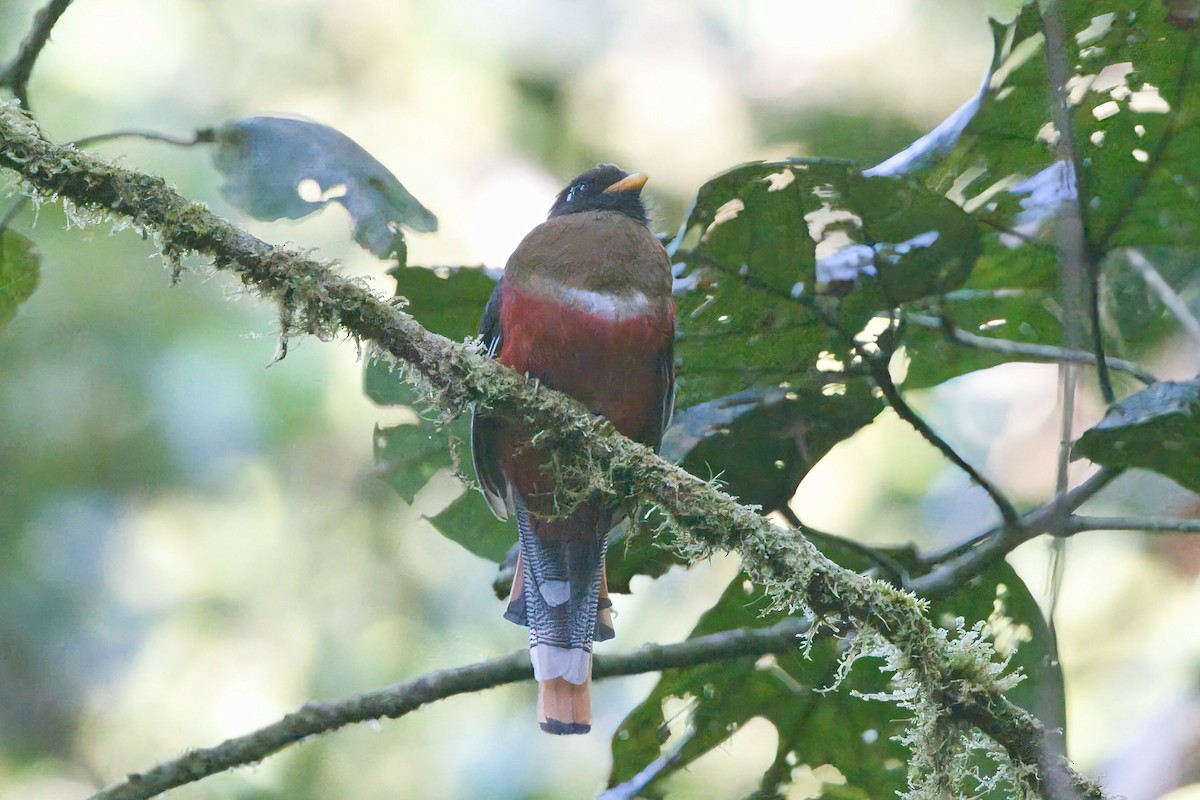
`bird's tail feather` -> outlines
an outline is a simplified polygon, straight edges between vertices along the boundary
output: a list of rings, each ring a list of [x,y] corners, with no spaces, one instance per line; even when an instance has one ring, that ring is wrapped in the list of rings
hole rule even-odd
[[[520,551],[506,618],[529,627],[531,659],[539,686],[539,719],[544,730],[557,734],[586,733],[590,728],[590,688],[592,643],[613,637],[612,620],[604,571],[604,555],[610,514],[594,503],[584,503],[570,516],[561,520],[547,520],[531,517],[518,496],[516,504]]]
[[[555,735],[582,734],[589,733],[591,726],[590,681],[590,664],[589,667],[589,680],[582,684],[574,684],[561,677],[539,682],[538,709],[538,718],[542,730]]]

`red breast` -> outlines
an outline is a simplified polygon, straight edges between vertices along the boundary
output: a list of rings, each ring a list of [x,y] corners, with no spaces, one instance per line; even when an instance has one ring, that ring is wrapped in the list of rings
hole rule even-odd
[[[622,434],[656,447],[663,429],[664,379],[664,367],[669,372],[674,323],[669,262],[661,244],[642,223],[618,212],[598,211],[553,218],[531,231],[510,259],[500,290],[501,362],[581,401],[591,410],[608,418]],[[515,457],[509,465],[516,488],[535,505],[543,487],[542,461],[533,454],[520,456],[522,432],[513,430],[506,443]]]

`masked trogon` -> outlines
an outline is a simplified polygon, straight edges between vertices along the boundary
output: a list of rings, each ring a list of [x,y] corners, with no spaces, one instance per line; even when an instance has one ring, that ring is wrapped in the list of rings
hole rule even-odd
[[[578,400],[613,423],[622,434],[657,449],[672,411],[674,383],[673,350],[674,324],[671,269],[665,249],[649,229],[640,191],[647,178],[602,164],[578,176],[558,196],[546,220],[528,234],[513,253],[485,311],[480,330],[485,346],[500,362]],[[517,517],[520,553],[505,618],[530,628],[531,658],[539,685],[538,717],[543,730],[556,734],[576,734],[590,731],[591,644],[614,636],[603,566],[608,532],[629,510],[604,504],[598,494],[581,502],[567,517],[554,518],[552,454],[529,445],[534,430],[477,407],[472,420],[472,447],[476,472],[490,508],[500,518]]]

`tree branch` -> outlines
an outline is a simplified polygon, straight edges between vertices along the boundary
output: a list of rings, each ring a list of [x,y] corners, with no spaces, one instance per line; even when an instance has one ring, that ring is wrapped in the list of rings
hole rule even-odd
[[[292,250],[272,246],[229,224],[198,204],[189,203],[158,178],[117,167],[78,150],[49,143],[34,122],[13,103],[0,104],[0,167],[18,172],[30,191],[70,202],[95,214],[124,216],[139,230],[153,235],[171,267],[188,251],[209,255],[218,269],[234,272],[245,285],[277,304],[294,303],[294,328],[331,336],[340,331],[370,342],[402,363],[407,375],[448,418],[461,413],[472,403],[487,405],[501,415],[527,420],[566,461],[560,480],[564,502],[600,492],[613,499],[654,503],[666,514],[674,545],[693,560],[718,551],[737,551],[749,576],[767,590],[773,608],[851,618],[859,627],[876,632],[895,647],[896,680],[936,708],[946,709],[947,692],[958,702],[1006,710],[990,734],[1008,753],[1029,790],[1054,798],[1052,776],[1061,776],[1080,796],[1102,798],[1102,788],[1078,775],[1052,748],[1041,748],[1034,764],[1027,762],[1029,742],[1042,742],[1037,720],[1002,696],[1005,683],[994,671],[991,650],[983,641],[954,648],[925,615],[923,602],[891,585],[865,578],[830,561],[802,536],[777,528],[753,510],[615,432],[612,425],[560,393],[541,387],[472,349],[427,332],[409,315],[369,291],[362,282],[333,272],[327,265]],[[910,775],[922,784],[947,776]]]
[[[1063,325],[1067,348],[1080,349],[1085,332],[1090,331],[1093,350],[1097,356],[1097,377],[1105,403],[1112,404],[1115,397],[1105,360],[1099,310],[1099,254],[1088,247],[1088,223],[1086,215],[1089,200],[1088,175],[1076,143],[1076,133],[1067,83],[1072,73],[1068,34],[1059,7],[1059,0],[1040,0],[1042,30],[1046,43],[1046,66],[1050,92],[1050,118],[1058,135],[1056,150],[1058,160],[1068,166],[1073,195],[1061,204],[1056,219],[1057,234],[1056,241],[1061,270]],[[1064,440],[1070,440],[1070,416],[1072,412],[1075,371],[1069,363],[1062,366],[1064,392]],[[1060,458],[1060,484],[1064,469]],[[1087,300],[1086,310],[1080,306]]]
[[[1022,516],[1022,526],[998,526],[943,553],[927,556],[925,562],[936,566],[931,571],[909,582],[905,587],[921,596],[933,596],[949,590],[984,571],[1017,547],[1042,534],[1068,536],[1075,532],[1070,529],[1067,515],[1090,499],[1122,473],[1121,469],[1102,469],[1078,486]]]
[[[905,314],[903,319],[922,327],[942,330],[950,340],[964,346],[1040,361],[1060,362],[1071,362],[1096,366],[1098,362],[1096,355],[1088,351],[1012,341],[976,335],[957,328],[948,329],[944,321],[935,317],[917,314]],[[1125,372],[1147,385],[1157,382],[1157,378],[1146,369],[1130,361],[1106,356],[1103,360],[1109,369]]]
[[[30,109],[27,93],[27,85],[37,58],[48,41],[53,27],[73,0],[52,0],[35,15],[33,27],[22,43],[17,55],[0,73],[0,85],[9,87],[16,98],[26,110]]]
[[[199,131],[189,138],[143,129],[129,129],[96,134],[75,140],[72,144],[79,149],[84,149],[99,144],[123,138],[134,138],[165,143],[181,147],[188,147],[204,143],[211,143],[215,141],[214,131],[210,129]]]
[[[921,436],[984,490],[998,509],[1007,526],[1020,526],[1020,516],[1006,496],[984,476],[956,452],[907,402],[890,376],[887,363],[856,345],[856,349],[869,369],[875,383],[880,389],[888,403],[902,420],[906,422]]]
[[[145,800],[163,792],[233,768],[257,762],[310,736],[333,731],[348,725],[383,718],[396,719],[427,704],[456,695],[483,690],[532,678],[533,673],[527,650],[522,650],[466,666],[436,671],[416,679],[377,691],[325,702],[310,702],[274,723],[246,735],[230,739],[213,747],[194,750],[143,773],[130,774],[125,781],[94,794],[90,800]],[[731,658],[785,653],[797,647],[796,639],[810,627],[804,619],[790,618],[768,628],[725,631],[667,646],[650,645],[630,654],[594,656],[593,676],[597,679],[686,667]]]
[[[1131,517],[1112,517],[1072,516],[1067,522],[1067,530],[1071,535],[1082,532],[1098,530],[1129,531],[1139,531],[1155,533],[1200,533],[1200,519],[1151,519]]]

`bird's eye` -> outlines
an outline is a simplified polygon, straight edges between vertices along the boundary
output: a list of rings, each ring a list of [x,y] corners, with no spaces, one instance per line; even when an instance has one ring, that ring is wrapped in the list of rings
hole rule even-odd
[[[586,192],[588,187],[586,183],[581,182],[571,187],[567,198],[568,202],[574,199],[578,195],[580,195]]]

